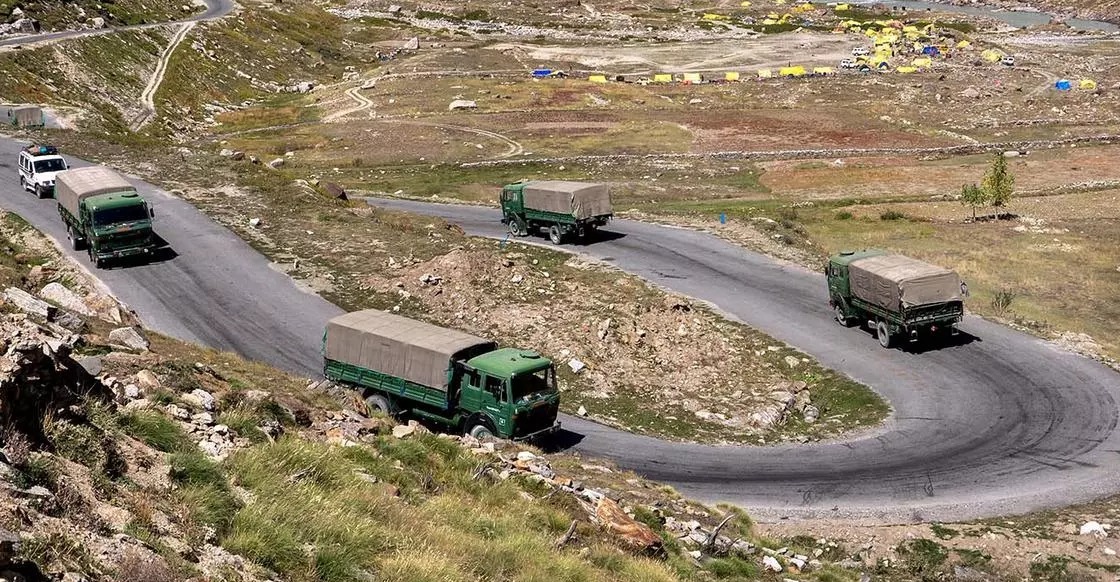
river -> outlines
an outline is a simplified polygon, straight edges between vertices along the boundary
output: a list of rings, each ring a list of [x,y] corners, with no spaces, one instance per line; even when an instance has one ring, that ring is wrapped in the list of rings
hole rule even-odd
[[[1025,11],[1015,11],[985,6],[962,6],[922,0],[874,0],[862,1],[858,0],[850,3],[857,5],[868,5],[877,4],[885,6],[904,8],[908,11],[931,11],[955,13],[986,17],[996,19],[1018,28],[1049,23],[1052,15],[1043,12]],[[1120,31],[1120,26],[1107,22],[1074,18],[1069,18],[1064,21],[1070,28],[1082,30],[1101,31],[1113,33]]]

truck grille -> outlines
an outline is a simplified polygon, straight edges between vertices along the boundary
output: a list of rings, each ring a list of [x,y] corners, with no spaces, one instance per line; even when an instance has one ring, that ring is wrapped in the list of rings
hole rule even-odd
[[[556,404],[547,404],[545,405],[537,406],[526,413],[522,413],[518,420],[514,437],[530,434],[551,427],[555,421],[557,410]]]

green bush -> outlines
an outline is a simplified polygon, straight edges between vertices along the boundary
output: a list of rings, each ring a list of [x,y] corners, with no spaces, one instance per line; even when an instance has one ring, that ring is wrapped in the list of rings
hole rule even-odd
[[[191,449],[194,445],[176,422],[157,412],[149,411],[139,411],[121,417],[121,427],[127,434],[144,442],[157,450],[168,453]]]
[[[880,214],[880,219],[884,221],[891,221],[900,220],[906,218],[905,214],[894,210],[889,210]]]

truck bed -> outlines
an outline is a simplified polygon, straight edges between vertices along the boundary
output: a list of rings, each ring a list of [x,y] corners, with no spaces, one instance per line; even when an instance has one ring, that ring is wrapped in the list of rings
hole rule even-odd
[[[959,322],[963,315],[963,304],[958,301],[919,306],[899,311],[888,310],[856,297],[851,297],[852,306],[886,320],[901,327],[906,327],[934,323]]]
[[[446,410],[450,409],[448,392],[423,386],[398,377],[380,373],[366,368],[328,359],[325,364],[324,372],[327,379],[369,388],[407,400]]]

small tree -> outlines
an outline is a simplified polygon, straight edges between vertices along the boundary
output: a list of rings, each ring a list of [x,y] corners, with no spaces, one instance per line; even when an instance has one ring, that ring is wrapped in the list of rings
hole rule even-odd
[[[962,186],[960,197],[961,203],[972,208],[972,219],[976,220],[976,211],[978,207],[982,207],[988,205],[988,197],[986,191],[975,184]]]
[[[997,209],[997,218],[1000,209],[1006,206],[1010,201],[1013,195],[1014,177],[1008,169],[1006,158],[1003,153],[998,153],[983,180],[982,187],[990,205]]]

